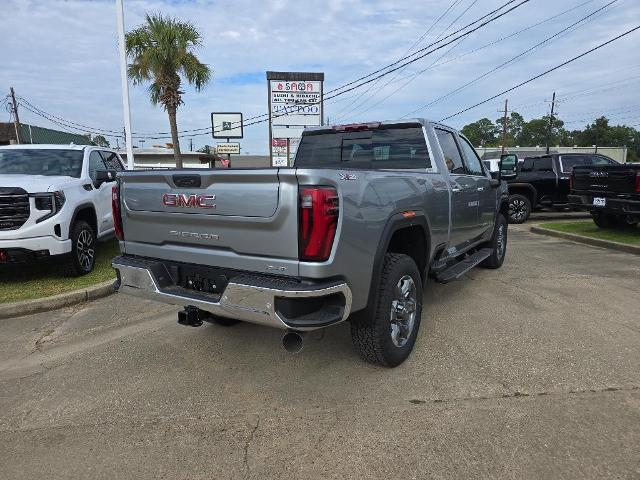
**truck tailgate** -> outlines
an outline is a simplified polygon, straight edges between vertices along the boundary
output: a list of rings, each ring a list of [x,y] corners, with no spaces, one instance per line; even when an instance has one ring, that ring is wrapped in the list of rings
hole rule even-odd
[[[579,191],[605,192],[627,194],[635,192],[637,165],[636,169],[623,165],[614,166],[574,167],[574,182],[573,189]]]
[[[294,169],[222,170],[207,170],[130,171],[120,176],[124,235],[123,251],[129,254],[188,263],[288,275],[298,275],[297,182]]]

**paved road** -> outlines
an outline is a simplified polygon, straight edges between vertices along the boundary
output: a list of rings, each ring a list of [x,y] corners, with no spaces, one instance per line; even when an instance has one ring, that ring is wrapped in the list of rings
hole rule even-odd
[[[175,309],[116,295],[84,306],[0,322],[0,475],[3,479],[64,478],[92,479],[389,478],[640,478],[640,322],[640,258],[530,234],[521,226],[511,230],[509,257],[501,271],[474,270],[458,283],[446,285],[427,284],[421,334],[414,355],[395,371],[363,364],[351,350],[347,324],[311,336],[302,354],[290,357],[279,348],[280,332],[247,324],[228,328],[209,325],[196,329],[175,325]]]

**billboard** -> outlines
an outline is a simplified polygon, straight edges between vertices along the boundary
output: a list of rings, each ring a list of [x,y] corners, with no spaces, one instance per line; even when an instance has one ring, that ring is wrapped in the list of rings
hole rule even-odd
[[[272,167],[292,165],[292,164],[304,127],[319,126],[323,124],[323,91],[324,73],[284,72],[267,72],[269,111],[270,150]]]
[[[234,138],[238,139],[243,138],[243,117],[241,112],[214,112],[211,114],[212,130],[212,134],[213,138]]]

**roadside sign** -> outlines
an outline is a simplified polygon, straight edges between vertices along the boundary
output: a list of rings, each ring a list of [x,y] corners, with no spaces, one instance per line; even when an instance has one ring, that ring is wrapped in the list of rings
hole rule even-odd
[[[269,113],[270,149],[272,166],[286,166],[292,164],[304,127],[319,126],[323,124],[323,91],[324,73],[284,72],[267,72]]]
[[[212,130],[212,134],[213,138],[237,138],[235,139],[243,138],[243,115],[239,112],[214,112],[211,114]]]
[[[236,142],[230,142],[226,143],[216,143],[216,154],[240,154],[240,143]]]
[[[287,166],[288,164],[288,139],[272,139],[271,145],[272,159],[272,166],[276,167]]]

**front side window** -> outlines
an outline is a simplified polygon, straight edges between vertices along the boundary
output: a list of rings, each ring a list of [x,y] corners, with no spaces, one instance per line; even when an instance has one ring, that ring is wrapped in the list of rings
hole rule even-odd
[[[462,158],[453,134],[448,131],[440,129],[435,129],[436,134],[443,153],[445,162],[450,173],[457,174],[464,174],[466,173]]]
[[[459,137],[460,141],[460,145],[464,153],[466,161],[468,173],[472,175],[476,175],[485,176],[484,172],[482,168],[480,159],[477,154],[475,150],[464,137]]]
[[[96,173],[99,170],[105,170],[105,165],[103,159],[98,151],[92,151],[89,157],[88,172],[89,176],[94,183],[95,184],[97,178]]]
[[[40,175],[51,176],[67,176],[77,178],[81,176],[83,158],[84,152],[79,150],[38,149],[0,149],[0,174]]]

